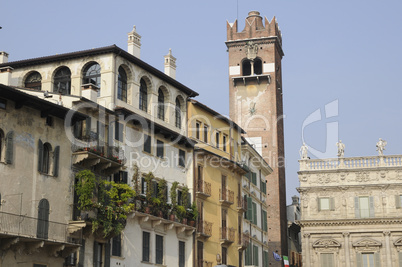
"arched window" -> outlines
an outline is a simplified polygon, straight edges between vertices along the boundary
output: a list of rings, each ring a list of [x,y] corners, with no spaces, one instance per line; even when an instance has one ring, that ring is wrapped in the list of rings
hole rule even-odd
[[[92,84],[98,87],[99,88],[98,95],[99,96],[100,95],[101,79],[101,68],[99,64],[97,63],[92,63],[88,65],[87,65],[84,70],[83,73],[83,84]]]
[[[262,74],[262,63],[261,59],[257,58],[256,58],[253,63],[254,65],[254,74],[258,75]]]
[[[247,76],[251,75],[251,62],[248,60],[244,60],[242,64],[242,66],[243,76]]]
[[[42,81],[41,75],[37,72],[31,72],[33,73],[29,74],[25,81],[25,87],[28,88],[37,90],[41,90],[41,79]]]
[[[147,86],[145,81],[143,80],[145,79],[141,79],[140,82],[140,87],[139,104],[139,108],[144,111],[147,112],[147,96],[148,98],[147,90]]]
[[[63,95],[70,95],[71,91],[71,72],[69,68],[67,67],[61,67],[55,74],[54,79],[53,92],[62,94]]]
[[[162,90],[160,88],[158,91],[158,106],[157,115],[159,119],[164,120],[165,116],[164,101],[164,94]]]
[[[175,113],[175,123],[176,127],[181,128],[181,104],[179,98],[176,98]]]
[[[127,76],[125,70],[120,66],[118,70],[118,99],[123,100],[121,101],[127,102]]]
[[[37,238],[47,239],[48,238],[49,218],[49,211],[50,209],[48,200],[44,199],[41,199],[39,203],[38,209],[38,213],[37,232]]]

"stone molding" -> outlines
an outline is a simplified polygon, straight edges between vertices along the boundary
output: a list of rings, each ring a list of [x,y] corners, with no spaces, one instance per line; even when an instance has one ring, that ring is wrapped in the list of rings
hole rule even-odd
[[[321,240],[317,240],[313,245],[313,248],[332,248],[336,247],[337,248],[341,247],[341,244],[337,241],[334,239],[319,239]]]
[[[402,226],[402,218],[392,218],[388,219],[384,218],[377,219],[379,218],[370,218],[366,219],[361,219],[339,220],[330,220],[332,221],[327,220],[323,220],[305,221],[302,220],[297,223],[302,227],[323,226],[332,226],[353,225],[378,225],[397,224],[401,224]]]

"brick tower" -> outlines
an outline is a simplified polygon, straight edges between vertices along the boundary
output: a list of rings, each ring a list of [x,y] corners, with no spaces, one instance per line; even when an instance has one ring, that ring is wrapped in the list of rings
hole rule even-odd
[[[275,16],[270,23],[265,17],[265,23],[258,11],[251,11],[246,19],[244,31],[238,32],[237,19],[233,24],[227,23],[227,39],[226,43],[229,55],[229,85],[230,117],[244,129],[248,132],[245,137],[250,141],[273,169],[273,173],[267,177],[267,184],[268,242],[270,255],[277,250],[279,255],[287,255],[287,229],[286,206],[286,190],[284,160],[284,143],[282,89],[282,81],[281,62],[283,55],[281,34]],[[282,266],[281,262],[275,262],[271,255],[269,258],[270,266]]]

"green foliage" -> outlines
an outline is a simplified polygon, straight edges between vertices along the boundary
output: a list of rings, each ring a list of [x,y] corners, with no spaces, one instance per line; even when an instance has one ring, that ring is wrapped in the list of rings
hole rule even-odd
[[[167,202],[167,181],[164,179],[162,179],[158,181],[158,198],[161,202],[162,203],[166,204]]]
[[[135,192],[140,192],[140,183],[139,168],[137,164],[135,162],[133,166],[133,170],[132,183],[133,183]]]
[[[154,194],[154,189],[152,183],[152,182],[155,178],[152,172],[150,172],[144,176],[147,188],[146,193],[146,199],[148,203],[152,203],[152,199]]]
[[[187,214],[185,207],[181,205],[178,205],[176,208],[176,215],[180,221],[181,220],[184,218],[186,218],[186,212]]]
[[[172,207],[172,211],[173,210],[176,208],[177,204],[177,187],[179,183],[175,181],[175,182],[172,183],[172,186],[170,190],[170,195]]]
[[[182,189],[182,203],[183,201],[182,205],[185,207],[188,207],[189,200],[188,196],[189,198],[189,187],[188,189],[187,185],[184,185]]]
[[[187,214],[189,220],[196,221],[198,217],[198,209],[195,203],[196,202],[193,202],[188,212],[188,216]]]
[[[102,228],[104,237],[119,234],[124,229],[127,217],[127,215],[134,210],[134,205],[131,200],[136,196],[135,192],[129,185],[106,181],[96,177],[93,173],[88,170],[83,170],[76,174],[77,183],[76,184],[75,189],[79,198],[79,210],[91,210],[95,212],[96,216],[92,221],[92,233]]]

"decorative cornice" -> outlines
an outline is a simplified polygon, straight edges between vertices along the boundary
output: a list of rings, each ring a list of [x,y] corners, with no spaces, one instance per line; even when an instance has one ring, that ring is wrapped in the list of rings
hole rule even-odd
[[[402,218],[371,218],[369,219],[356,219],[334,220],[303,220],[299,221],[299,225],[302,227],[323,226],[334,226],[355,225],[378,225],[397,224],[401,224],[402,226]]]
[[[382,246],[382,243],[373,239],[369,238],[364,238],[352,244],[353,247],[378,247]]]
[[[313,248],[322,248],[337,247],[341,247],[341,244],[337,241],[333,239],[320,239],[322,240],[318,240],[313,244]]]

